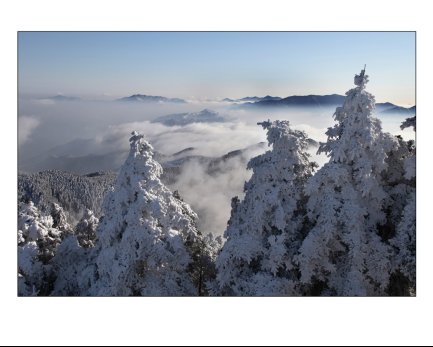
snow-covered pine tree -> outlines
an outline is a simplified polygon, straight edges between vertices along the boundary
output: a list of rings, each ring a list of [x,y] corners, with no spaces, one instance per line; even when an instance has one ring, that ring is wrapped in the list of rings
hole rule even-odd
[[[82,296],[87,295],[91,283],[94,278],[94,257],[93,248],[84,248],[80,245],[76,235],[69,235],[59,244],[55,256],[51,259],[50,264],[55,275],[55,279],[51,295],[56,296]]]
[[[406,200],[406,204],[396,229],[395,237],[390,240],[391,245],[396,248],[396,253],[393,260],[394,280],[390,289],[392,294],[399,295],[413,295],[416,291],[416,187],[416,152],[415,147],[405,159],[405,172],[404,177],[411,183],[407,184],[412,188]],[[401,126],[402,130],[411,126],[416,130],[416,116],[406,119]]]
[[[382,174],[384,188],[388,195],[386,213],[387,217],[387,221],[385,225],[380,226],[380,234],[384,240],[388,240],[394,237],[396,232],[397,227],[400,222],[403,212],[408,200],[415,188],[415,179],[411,174],[407,175],[407,170],[415,172],[411,169],[412,163],[414,167],[415,150],[415,144],[413,140],[406,141],[399,135],[394,138],[396,139],[394,147],[388,152],[386,161],[387,165],[387,169]],[[415,126],[415,117],[406,120],[401,127],[403,129],[408,126]]]
[[[96,241],[96,231],[99,221],[90,209],[86,209],[82,217],[75,227],[75,235],[67,234],[67,236],[58,247],[56,254],[50,262],[56,277],[51,295],[60,296],[78,296],[87,295],[91,284],[95,279],[95,255],[94,248]]]
[[[222,247],[222,236],[215,237],[210,233],[202,237],[189,248],[192,250],[191,254],[193,261],[190,266],[190,270],[194,285],[196,286],[198,296],[208,296],[218,291],[214,290],[216,275],[215,261],[218,254]]]
[[[413,155],[409,156],[405,162],[405,169],[406,173],[405,177],[408,179],[412,179],[415,180],[416,174],[416,148],[415,147],[411,154]],[[416,131],[416,116],[412,116],[414,117],[408,118],[404,121],[400,127],[402,130],[404,129],[412,126],[414,131]]]
[[[20,203],[18,209],[18,294],[23,296],[32,295],[38,295],[45,296],[50,294],[55,280],[55,275],[49,262],[55,256],[58,246],[61,242],[62,238],[62,231],[54,227],[54,222],[52,216],[43,215],[31,201],[28,203]]]
[[[247,168],[254,171],[251,178],[244,186],[245,197],[241,202],[237,197],[232,200],[231,217],[224,235],[227,240],[217,259],[217,284],[222,295],[245,296],[265,296],[298,295],[296,284],[296,270],[293,265],[292,259],[297,250],[302,239],[304,212],[304,184],[311,175],[315,165],[310,163],[306,151],[308,146],[307,137],[304,132],[291,129],[288,121],[266,121],[259,124],[267,131],[268,144],[273,149],[250,160]]]
[[[385,295],[391,270],[390,257],[390,247],[384,243],[378,233],[378,226],[385,223],[384,205],[387,195],[382,186],[381,174],[386,168],[386,153],[395,145],[391,136],[382,132],[380,121],[372,116],[375,105],[375,98],[364,89],[368,79],[364,69],[361,74],[355,76],[355,87],[347,92],[345,101],[342,107],[337,107],[334,118],[337,123],[327,130],[328,141],[320,145],[318,153],[325,153],[331,158],[309,181],[306,191],[309,196],[308,207],[308,214],[313,226],[303,243],[297,258],[301,271],[301,281],[313,286],[312,294],[350,296]]]
[[[385,210],[387,218],[386,223],[379,228],[381,237],[386,240],[388,240],[395,236],[396,227],[400,221],[404,207],[405,207],[407,200],[415,188],[415,183],[413,179],[407,178],[406,173],[405,164],[414,154],[415,149],[413,140],[406,141],[400,136],[396,136],[393,148],[388,152],[386,161],[387,165],[387,169],[382,172],[383,187],[387,194],[386,210]]]
[[[82,217],[78,223],[75,228],[75,234],[81,247],[87,248],[94,247],[96,240],[96,230],[99,222],[98,218],[94,216],[94,214],[91,210],[87,209],[86,210]]]
[[[210,233],[204,236],[198,229],[196,238],[192,238],[185,243],[192,260],[188,268],[188,272],[190,273],[193,283],[197,290],[196,294],[199,296],[209,296],[213,290],[214,283],[216,276],[215,259],[222,246],[222,236],[214,237],[213,233]],[[177,190],[175,190],[172,196],[182,204],[183,204],[183,200]],[[189,216],[194,219],[197,218],[193,215]],[[184,211],[188,216],[189,212]]]
[[[73,234],[73,229],[69,223],[68,222],[68,217],[66,213],[62,207],[58,204],[57,203],[53,203],[51,204],[51,208],[50,215],[52,216],[53,220],[53,227],[61,231],[64,236],[68,235]]]
[[[120,171],[114,188],[106,197],[103,208],[104,214],[97,229],[96,262],[96,274],[89,295],[118,296],[140,295],[149,296],[196,295],[197,291],[188,270],[192,260],[187,244],[192,245],[198,237],[196,226],[196,215],[187,204],[174,197],[172,192],[164,186],[160,179],[162,168],[153,158],[153,147],[134,131],[130,140],[130,153]]]

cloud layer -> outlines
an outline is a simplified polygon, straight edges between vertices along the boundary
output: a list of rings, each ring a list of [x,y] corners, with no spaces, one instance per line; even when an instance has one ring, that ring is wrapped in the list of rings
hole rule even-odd
[[[26,143],[29,139],[31,135],[35,128],[39,126],[40,122],[39,120],[33,117],[29,116],[22,116],[18,118],[18,138],[19,144],[20,146]]]
[[[246,148],[266,140],[266,134],[256,123],[268,119],[288,119],[295,128],[306,131],[309,136],[317,141],[326,141],[325,130],[333,124],[333,108],[323,109],[302,109],[255,111],[235,110],[227,108],[225,104],[147,105],[134,105],[110,102],[84,102],[86,101],[44,103],[30,100],[20,101],[20,112],[25,115],[19,117],[19,169],[25,171],[35,171],[54,169],[84,173],[107,170],[117,170],[125,160],[129,147],[128,138],[133,130],[143,133],[159,153],[168,156],[191,146],[195,149],[189,153],[196,155],[217,158],[231,151]],[[246,164],[250,158],[266,150],[256,148],[218,164],[218,170],[209,173],[205,164],[197,160],[190,161],[183,167],[179,176],[170,188],[179,190],[185,201],[191,204],[200,216],[200,228],[205,232],[220,234],[224,231],[230,212],[231,197],[242,194],[244,183],[252,173],[246,170]],[[207,107],[218,112],[226,119],[223,123],[195,123],[182,126],[169,126],[150,122],[161,115],[185,112],[197,112]],[[387,115],[383,122],[384,130],[396,134],[402,134],[406,138],[414,138],[413,132],[398,129],[403,117]],[[315,149],[311,149],[312,159],[322,165],[327,159],[325,155],[316,156]]]

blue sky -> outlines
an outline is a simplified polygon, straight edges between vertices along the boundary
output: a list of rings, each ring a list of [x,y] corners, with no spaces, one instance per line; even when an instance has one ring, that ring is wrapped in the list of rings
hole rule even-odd
[[[194,33],[174,32],[113,32],[90,33],[86,32],[20,32],[19,37],[19,93],[49,95],[60,93],[65,95],[118,97],[137,93],[188,98],[213,98],[274,95],[280,96],[314,94],[344,93],[353,86],[353,77],[366,63],[370,81],[367,89],[375,95],[377,101],[388,101],[405,105],[415,104],[415,33],[389,32],[366,32],[362,33],[340,32],[234,32],[198,32]]]

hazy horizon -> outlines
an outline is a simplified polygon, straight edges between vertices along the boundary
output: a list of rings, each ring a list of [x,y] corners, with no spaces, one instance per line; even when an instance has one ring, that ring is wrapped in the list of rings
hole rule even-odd
[[[57,96],[62,96],[80,99],[80,101],[98,102],[109,101],[116,101],[124,97],[135,95],[160,96],[170,98],[180,98],[191,104],[198,103],[217,103],[222,102],[224,98],[232,99],[236,101],[243,98],[250,97],[255,97],[262,98],[266,96],[278,97],[285,98],[293,96],[323,95],[340,95],[344,96],[344,93],[337,93],[319,94],[314,92],[306,94],[274,95],[267,94],[259,95],[245,95],[238,97],[227,96],[223,97],[207,98],[182,98],[177,95],[159,95],[152,93],[144,93],[137,91],[137,92],[130,94],[107,95],[101,94],[78,94],[52,93],[29,93],[19,94],[19,99],[32,99],[44,101],[45,100],[47,101]],[[415,102],[411,104],[394,102],[391,100],[381,100],[375,102],[380,103],[389,102],[397,106],[408,108],[416,105]]]

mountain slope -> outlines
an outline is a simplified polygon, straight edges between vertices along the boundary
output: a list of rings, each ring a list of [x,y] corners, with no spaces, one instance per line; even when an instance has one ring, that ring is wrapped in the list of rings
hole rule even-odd
[[[246,102],[242,104],[237,104],[236,107],[241,108],[258,108],[281,107],[321,107],[342,105],[346,96],[335,94],[330,95],[317,95],[295,96],[291,96],[284,98],[272,97],[256,98],[258,97],[250,98],[243,98],[246,99],[250,99],[255,102]],[[398,106],[389,102],[383,103],[376,103],[376,113],[387,114],[396,114],[408,116],[416,113],[416,106],[408,108]],[[253,100],[255,98],[258,100]]]
[[[193,123],[207,123],[224,122],[225,120],[219,113],[208,109],[203,110],[198,112],[172,114],[159,117],[153,120],[152,123],[161,123],[167,126],[182,126]]]
[[[113,183],[117,175],[111,172],[95,173],[87,175],[79,175],[67,172],[52,170],[30,174],[24,173],[18,173],[18,201],[33,201],[38,207],[43,209],[49,208],[52,202],[57,203],[69,212],[73,214],[78,214],[86,208],[92,210],[99,217],[101,210],[101,203],[106,193]]]
[[[153,103],[186,103],[186,101],[182,99],[178,98],[169,98],[161,96],[156,96],[139,94],[135,94],[130,96],[121,98],[116,101],[125,102],[132,102]]]

